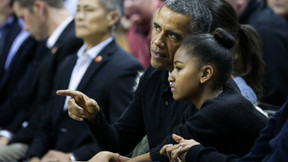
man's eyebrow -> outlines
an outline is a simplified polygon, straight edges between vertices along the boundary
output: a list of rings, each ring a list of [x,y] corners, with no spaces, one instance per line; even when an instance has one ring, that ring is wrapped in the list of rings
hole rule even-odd
[[[152,23],[155,25],[153,26],[160,27],[160,25],[156,22]]]

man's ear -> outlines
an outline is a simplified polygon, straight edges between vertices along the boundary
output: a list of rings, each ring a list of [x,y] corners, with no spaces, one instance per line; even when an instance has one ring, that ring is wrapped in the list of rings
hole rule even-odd
[[[107,16],[108,16],[108,21],[109,21],[108,25],[109,23],[109,27],[111,27],[116,24],[116,23],[119,19],[119,15],[117,11],[110,11]]]
[[[212,77],[214,70],[212,66],[210,65],[206,65],[202,67],[201,70],[201,74],[200,83],[202,83],[202,84],[206,82]]]
[[[47,15],[48,10],[47,9],[46,3],[42,1],[36,0],[34,1],[34,5],[33,9],[35,13],[36,12],[41,18],[45,18]]]

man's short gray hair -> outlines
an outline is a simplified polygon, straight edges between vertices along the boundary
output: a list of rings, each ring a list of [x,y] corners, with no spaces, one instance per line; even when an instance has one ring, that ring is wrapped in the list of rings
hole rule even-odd
[[[106,12],[115,11],[117,11],[119,15],[119,19],[117,23],[113,26],[113,31],[115,31],[120,22],[121,19],[124,14],[124,9],[123,5],[124,1],[122,0],[98,0],[100,3],[105,8]]]

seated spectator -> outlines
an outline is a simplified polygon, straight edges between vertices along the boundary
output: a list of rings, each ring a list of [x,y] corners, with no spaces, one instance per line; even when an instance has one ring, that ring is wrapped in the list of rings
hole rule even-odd
[[[233,57],[233,67],[232,74],[235,79],[236,84],[238,85],[242,95],[252,102],[254,105],[258,99],[260,99],[262,92],[262,87],[263,63],[260,38],[257,33],[251,26],[245,25],[240,25],[235,12],[231,5],[225,1],[221,0],[204,0],[204,3],[208,6],[214,17],[213,20],[213,24],[212,28],[216,28],[213,26],[220,26],[230,33],[236,40],[236,46],[232,49]]]
[[[169,161],[180,161],[207,162],[213,161],[222,162],[244,162],[259,161],[266,162],[287,161],[288,157],[286,151],[287,144],[287,140],[288,108],[288,100],[280,109],[279,109],[277,113],[272,116],[269,120],[267,125],[261,132],[259,137],[257,138],[248,154],[240,158],[235,155],[227,155],[219,153],[215,148],[210,147],[206,147],[202,145],[198,142],[192,139],[190,140],[186,140],[181,137],[174,134],[173,137],[175,141],[180,144],[172,145],[166,145],[161,149],[161,153],[169,157]]]
[[[234,53],[233,60],[233,70],[232,74],[234,79],[240,90],[242,95],[249,100],[252,104],[256,105],[258,100],[260,100],[263,92],[262,81],[264,69],[264,62],[262,56],[262,52],[261,41],[259,36],[253,27],[246,25],[241,25],[239,29],[239,33],[236,38],[238,39],[237,43],[236,48],[233,52]]]
[[[1,74],[3,71],[7,56],[7,53],[4,48],[5,47],[10,47],[13,41],[19,32],[20,30],[18,23],[14,15],[13,9],[11,4],[12,2],[12,0],[2,0],[0,3],[0,75],[1,76]],[[7,42],[6,35],[8,35],[7,37],[11,39],[13,39],[8,42]],[[4,56],[3,52],[5,51],[6,53]],[[13,27],[15,26],[18,27],[18,28]],[[9,32],[13,32],[14,33],[9,33]],[[4,44],[6,43],[10,43],[8,44]],[[0,77],[0,79],[1,80],[2,78]]]
[[[34,39],[30,37],[28,32],[24,31],[23,23],[22,19],[17,19],[12,8],[13,0],[4,0],[0,2],[0,68],[0,126],[2,129],[8,125],[14,120],[14,116],[18,114],[19,106],[16,102],[12,102],[12,100],[18,97],[16,96],[30,88],[24,89],[19,91],[18,87],[25,81],[24,76],[27,71],[29,66],[34,62],[38,62],[41,57],[37,56],[36,51],[37,47],[37,43]],[[32,79],[35,75],[35,71],[30,74]]]
[[[262,56],[265,63],[264,69],[263,82],[263,95],[260,102],[262,102],[278,106],[281,106],[286,100],[288,96],[288,75],[284,75],[287,70],[288,72],[288,65],[285,60],[288,60],[288,25],[287,21],[280,16],[274,13],[265,3],[258,0],[245,0],[241,1],[237,0],[225,0],[230,3],[236,12],[239,20],[240,24],[247,24],[253,26],[256,30],[261,38],[262,48],[263,53]]]

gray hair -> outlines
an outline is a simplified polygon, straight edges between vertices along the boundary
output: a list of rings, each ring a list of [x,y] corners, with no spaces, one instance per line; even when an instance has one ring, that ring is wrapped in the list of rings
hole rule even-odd
[[[122,0],[98,0],[101,5],[105,8],[106,12],[115,11],[117,11],[119,15],[119,18],[117,22],[112,28],[112,29],[114,33],[116,29],[119,24],[121,19],[124,14],[124,9],[123,5],[124,1]]]
[[[190,17],[191,17],[190,22],[190,27],[191,32],[205,33],[209,33],[210,31],[211,26],[212,22],[212,15],[210,11],[206,5],[201,2],[201,0],[168,0],[164,2],[162,6],[163,7],[164,5],[173,11],[180,14],[186,15]]]

